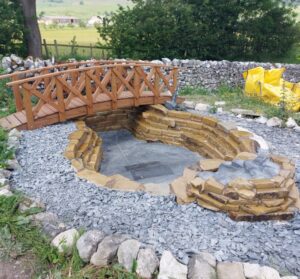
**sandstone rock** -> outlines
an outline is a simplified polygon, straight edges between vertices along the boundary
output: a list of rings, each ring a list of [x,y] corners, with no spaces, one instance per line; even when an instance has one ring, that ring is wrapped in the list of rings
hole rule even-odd
[[[208,262],[204,260],[202,256],[196,255],[194,255],[190,260],[188,264],[188,278],[191,279],[216,279],[216,273],[215,268],[212,267]]]
[[[186,108],[189,109],[194,109],[195,107],[195,102],[191,101],[184,101],[183,103]]]
[[[59,221],[58,217],[53,213],[49,212],[42,212],[31,216],[31,218],[35,225],[41,225],[43,232],[48,236],[52,238],[53,238],[60,233],[66,229],[65,225]]]
[[[9,197],[13,195],[13,193],[9,190],[5,188],[0,188],[0,196],[4,196]]]
[[[152,183],[147,183],[145,184],[144,185],[145,191],[151,193],[153,195],[162,196],[166,196],[170,195],[170,185],[167,183],[162,183],[158,184]]]
[[[137,271],[136,269],[137,274],[143,278],[152,278],[152,274],[156,271],[159,265],[159,260],[156,255],[154,250],[150,248],[145,248],[147,249],[141,249],[138,254],[137,261]]]
[[[285,122],[286,126],[286,127],[291,128],[297,127],[298,126],[296,122],[293,118],[289,117],[286,123]]]
[[[112,235],[104,238],[99,244],[96,252],[92,255],[90,263],[93,264],[97,266],[102,267],[109,265],[115,257],[120,244],[127,239],[127,237],[123,235]]]
[[[196,188],[199,188],[201,191],[205,181],[201,178],[199,177],[197,177],[195,178],[194,179],[190,181],[190,185]]]
[[[217,273],[218,279],[246,279],[244,275],[244,272],[242,263],[234,262],[222,262],[217,264]]]
[[[198,111],[208,111],[210,109],[210,105],[201,103],[197,103],[195,107],[195,110]]]
[[[67,253],[65,254],[70,255],[72,252],[73,245],[75,245],[75,243],[79,235],[77,230],[75,229],[70,229],[66,231],[59,234],[53,239],[51,243],[54,247],[58,248],[58,251],[62,253]]]
[[[157,279],[169,279],[173,278],[180,279],[186,279],[187,277],[187,266],[184,265],[178,262],[174,257],[169,251],[164,251],[163,253],[160,261],[159,272]]]
[[[220,166],[224,161],[219,159],[204,159],[206,160],[201,160],[199,164],[202,171],[217,171]]]
[[[225,187],[225,186],[217,181],[213,178],[211,177],[205,181],[204,188],[205,191],[215,193],[220,195],[222,194]]]
[[[267,124],[268,127],[278,127],[282,126],[282,120],[277,117],[273,117],[269,119],[266,124]]]
[[[270,267],[264,266],[260,268],[261,275],[261,279],[280,279],[280,275],[279,275],[278,271]]]
[[[262,116],[261,116],[255,120],[257,122],[261,124],[266,124],[268,120],[266,117]]]
[[[76,244],[80,258],[85,262],[89,262],[91,258],[92,255],[96,252],[99,242],[102,241],[105,236],[103,232],[95,230],[91,230],[83,234],[78,240]]]
[[[134,260],[136,260],[141,244],[139,241],[132,239],[131,239],[123,242],[120,246],[117,253],[118,258],[118,262],[128,271],[131,271],[132,269],[133,264]]]
[[[184,177],[180,177],[176,179],[171,183],[171,191],[176,195],[176,199],[179,204],[191,203],[191,202],[195,201],[195,198],[189,197],[187,193],[187,188],[188,184],[185,178]]]
[[[235,160],[253,160],[257,158],[257,155],[253,153],[245,152],[240,152],[240,154],[239,152],[235,158]]]
[[[243,263],[245,277],[248,279],[261,279],[260,270],[260,265],[257,264]]]

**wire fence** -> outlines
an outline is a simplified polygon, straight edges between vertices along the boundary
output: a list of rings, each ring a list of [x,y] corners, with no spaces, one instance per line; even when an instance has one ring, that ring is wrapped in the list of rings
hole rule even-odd
[[[111,57],[112,53],[111,48],[107,47],[100,46],[89,44],[91,45],[78,45],[77,43],[65,44],[59,44],[55,39],[53,43],[48,43],[44,38],[42,45],[43,56],[46,58],[54,57],[58,59],[69,58],[76,58],[87,59],[91,58],[100,59],[107,59]]]

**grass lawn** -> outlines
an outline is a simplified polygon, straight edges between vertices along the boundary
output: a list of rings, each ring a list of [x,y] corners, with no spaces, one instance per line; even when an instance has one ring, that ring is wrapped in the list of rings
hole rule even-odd
[[[249,109],[253,111],[264,115],[269,118],[275,116],[285,120],[289,117],[293,117],[300,124],[300,117],[299,113],[291,112],[287,111],[281,107],[272,105],[264,102],[261,99],[252,97],[246,96],[241,88],[230,88],[226,86],[220,86],[217,90],[211,91],[201,88],[197,88],[187,87],[181,90],[180,96],[184,97],[188,100],[210,104],[213,112],[215,109],[214,105],[216,101],[225,101],[226,105],[222,108],[227,111],[234,108]]]
[[[47,43],[49,43],[53,44],[54,40],[56,40],[60,44],[69,44],[75,35],[76,36],[76,40],[79,45],[88,45],[92,44],[94,45],[98,42],[100,38],[96,28],[91,27],[91,28],[70,27],[56,28],[52,28],[40,26],[41,34],[43,39],[46,39]]]

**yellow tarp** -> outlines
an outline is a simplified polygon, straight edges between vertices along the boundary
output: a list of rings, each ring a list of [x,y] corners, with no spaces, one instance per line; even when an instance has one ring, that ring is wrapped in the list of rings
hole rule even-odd
[[[294,111],[300,111],[300,83],[293,83],[283,80],[282,76],[286,68],[267,70],[261,67],[257,67],[249,70],[243,73],[243,76],[245,80],[245,93],[250,96],[257,96],[261,98],[266,102],[277,105],[281,102],[285,102],[288,109]]]

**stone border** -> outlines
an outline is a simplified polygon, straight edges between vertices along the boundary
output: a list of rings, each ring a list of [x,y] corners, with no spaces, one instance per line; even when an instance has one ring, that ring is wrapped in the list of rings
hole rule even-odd
[[[267,144],[262,138],[254,135],[250,132],[231,123],[224,123],[213,117],[197,115],[187,112],[167,110],[163,105],[154,105],[143,111],[120,110],[109,113],[102,113],[86,120],[94,129],[101,130],[118,129],[123,127],[132,131],[137,138],[148,141],[156,141],[185,147],[212,159],[203,160],[193,169],[185,169],[183,176],[176,179],[170,184],[172,193],[176,195],[176,199],[179,204],[196,202],[201,206],[210,210],[227,212],[233,220],[241,221],[287,220],[292,218],[296,210],[300,208],[299,192],[294,182],[295,170],[295,165],[285,157],[271,156],[272,161],[280,166],[280,171],[277,176],[267,179],[236,179],[229,182],[225,185],[212,178],[204,180],[197,176],[200,171],[212,171],[216,172],[225,161],[242,160],[254,160],[257,156],[258,145],[263,151],[267,151]],[[98,185],[118,190],[129,191],[142,190],[153,194],[153,189],[118,174],[111,176],[106,176],[98,172],[101,158],[101,140],[96,132],[86,126],[85,122],[81,121],[76,124],[78,130],[72,133],[69,137],[70,142],[66,150],[65,155],[71,162],[79,177],[85,179]]]
[[[151,278],[154,273],[157,274],[159,279],[169,278],[184,279],[196,279],[200,278],[209,279],[215,278],[224,279],[298,279],[298,276],[288,276],[280,277],[279,272],[270,267],[247,263],[233,262],[218,262],[213,255],[203,252],[191,256],[188,265],[184,265],[177,260],[169,251],[164,251],[160,259],[152,247],[147,246],[128,236],[119,234],[110,235],[106,235],[102,232],[97,230],[88,231],[81,235],[75,228],[66,229],[66,225],[62,223],[54,213],[45,211],[45,205],[40,201],[30,198],[25,197],[24,201],[19,205],[20,212],[26,212],[28,209],[39,208],[42,212],[30,216],[32,223],[41,227],[42,231],[47,235],[52,245],[58,249],[61,253],[71,254],[73,246],[76,245],[80,258],[86,263],[90,263],[99,267],[103,267],[108,265],[117,260],[126,270],[130,271],[135,260],[137,264],[136,273],[143,278]],[[2,186],[0,189],[0,196],[10,196],[14,194],[10,191],[9,178],[12,170],[21,168],[16,159],[8,161],[8,169],[0,169],[0,179]],[[12,130],[9,133],[8,145],[17,151],[19,146],[19,141],[21,134],[16,130]],[[282,157],[274,157],[274,160],[284,160],[283,165],[287,161]]]

